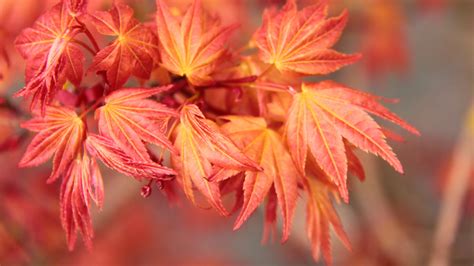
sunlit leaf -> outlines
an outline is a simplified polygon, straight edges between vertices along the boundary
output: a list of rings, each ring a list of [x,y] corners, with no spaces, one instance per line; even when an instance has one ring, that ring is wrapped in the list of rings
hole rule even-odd
[[[368,113],[374,114],[400,125],[414,133],[418,133],[414,128],[393,114],[377,102],[377,97],[356,91],[331,82],[323,82],[312,84],[303,84],[301,92],[294,95],[293,102],[288,115],[287,127],[287,137],[290,151],[298,167],[304,172],[308,150],[309,151],[323,171],[327,174],[338,187],[343,199],[348,202],[347,181],[347,159],[343,139],[363,150],[377,155],[383,158],[399,172],[403,172],[402,166],[390,147],[386,142],[385,137],[379,125],[370,117]]]
[[[180,156],[173,156],[172,160],[174,167],[179,171],[179,179],[186,195],[192,202],[196,202],[193,190],[193,184],[205,196],[211,205],[223,215],[227,215],[228,213],[222,204],[220,197],[219,184],[207,181],[213,172],[213,167],[242,171],[247,170],[259,171],[260,167],[240,151],[231,140],[219,131],[216,125],[212,124],[211,120],[207,120],[196,105],[186,105],[181,109],[180,124],[177,130],[177,136],[175,142],[175,146],[180,151]]]
[[[346,65],[353,63],[359,59],[361,55],[348,55],[337,52],[330,48],[338,41],[342,31],[346,24],[348,15],[345,11],[338,17],[326,19],[328,6],[326,0],[319,1],[319,3],[306,7],[298,12],[295,0],[288,0],[285,6],[279,12],[275,9],[266,9],[263,16],[263,24],[257,31],[254,37],[260,52],[259,55],[263,62],[274,65],[279,71],[287,71],[310,75],[331,73]]]
[[[289,235],[297,198],[297,185],[299,174],[288,151],[285,146],[283,140],[277,132],[268,127],[264,119],[258,117],[228,116],[224,118],[231,121],[222,126],[222,130],[241,148],[244,153],[256,162],[262,167],[263,171],[246,171],[243,187],[244,191],[244,201],[242,210],[233,228],[238,229],[243,223],[263,201],[272,187],[274,186],[283,218],[283,234],[282,241],[286,241]],[[213,178],[215,180],[221,180],[227,177],[221,173],[217,173]]]
[[[235,26],[225,27],[220,26],[220,21],[206,14],[201,8],[200,0],[193,1],[192,5],[187,11],[181,19],[173,16],[168,6],[161,0],[156,0],[157,9],[156,20],[160,45],[160,53],[163,67],[174,74],[181,76],[185,76],[193,85],[201,85],[212,82],[211,75],[216,68],[216,64],[222,57],[226,43]]]

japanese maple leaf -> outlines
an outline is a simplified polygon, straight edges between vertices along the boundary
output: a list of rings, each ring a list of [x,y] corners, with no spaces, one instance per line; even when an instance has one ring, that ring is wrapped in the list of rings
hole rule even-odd
[[[90,70],[98,72],[105,71],[109,85],[114,89],[120,88],[127,80],[132,75],[145,79],[149,79],[157,54],[157,39],[153,32],[147,27],[139,23],[133,16],[133,9],[122,3],[117,2],[112,9],[107,12],[97,11],[92,13],[91,20],[101,34],[118,37],[114,41],[97,53],[93,60]]]
[[[166,134],[166,128],[169,118],[178,116],[177,112],[151,99],[146,99],[152,96],[168,90],[172,86],[165,86],[151,89],[139,88],[127,88],[114,91],[105,98],[105,105],[96,110],[96,115],[99,125],[99,130],[102,135],[110,137],[117,145],[131,157],[139,161],[151,161],[148,151],[144,143],[144,141],[156,144],[175,152],[176,150],[165,134]]]
[[[315,260],[319,260],[321,253],[328,265],[332,265],[332,260],[329,229],[331,225],[339,239],[340,239],[346,248],[351,249],[351,245],[338,216],[331,202],[330,198],[331,187],[324,183],[312,177],[310,178],[306,178],[304,183],[306,192],[308,193],[307,210],[307,221],[306,228],[308,237],[311,242],[312,253]]]
[[[19,164],[20,167],[29,167],[36,166],[43,163],[53,156],[53,170],[47,182],[52,182],[65,172],[71,163],[75,158],[83,142],[85,135],[85,125],[81,118],[71,109],[63,107],[48,106],[44,116],[38,115],[32,119],[22,124],[22,127],[38,133],[32,140],[27,149]]]
[[[288,0],[285,6],[279,11],[272,9],[266,9],[263,16],[263,24],[257,31],[254,37],[259,50],[259,57],[266,63],[274,65],[279,71],[287,71],[310,75],[331,73],[346,65],[353,63],[361,57],[357,54],[351,55],[342,54],[330,49],[338,40],[346,24],[348,15],[345,11],[338,17],[326,19],[328,6],[326,0],[322,0],[317,4],[309,6],[299,11],[297,9],[296,0]]]
[[[289,111],[286,127],[289,149],[299,169],[304,172],[308,150],[322,169],[338,187],[343,200],[348,201],[348,195],[346,181],[348,164],[343,139],[363,150],[377,155],[383,158],[399,172],[403,173],[403,167],[392,150],[385,140],[385,136],[380,127],[367,113],[370,113],[395,123],[415,134],[419,134],[417,130],[378,103],[379,97],[351,89],[330,81],[302,85],[302,91],[294,95],[292,104]]]
[[[32,95],[32,110],[35,106],[39,106],[43,113],[46,105],[50,104],[58,89],[61,88],[67,79],[78,87],[82,81],[84,56],[75,42],[74,38],[80,31],[74,19],[69,13],[65,4],[60,3],[40,17],[35,23],[32,28],[28,28],[23,31],[16,40],[15,44],[20,53],[28,62],[26,73],[26,84],[24,88],[16,93],[16,96],[23,96]]]
[[[259,117],[233,116],[223,117],[231,121],[222,126],[223,132],[232,139],[245,154],[256,162],[262,167],[263,171],[246,171],[243,185],[244,195],[243,207],[234,225],[234,229],[238,229],[243,223],[263,201],[273,185],[274,186],[282,214],[283,218],[283,234],[282,241],[286,241],[289,235],[297,198],[297,193],[298,171],[280,135],[275,131],[269,128],[264,119]],[[227,175],[220,171],[213,176],[210,180],[217,181],[223,180],[235,174],[227,172]]]
[[[119,148],[111,139],[100,135],[93,134],[89,134],[85,142],[87,151],[93,156],[99,159],[108,167],[121,173],[135,178],[140,181],[143,179],[151,179],[170,180],[176,173],[174,170],[163,166],[157,163],[150,161],[139,161],[132,157],[127,153]]]
[[[90,215],[90,203],[91,198],[99,208],[102,208],[104,194],[102,177],[95,159],[91,159],[85,152],[82,156],[78,155],[76,159],[72,162],[64,176],[61,187],[60,200],[60,213],[62,226],[65,231],[69,249],[73,250],[77,236],[77,231],[80,231],[86,246],[90,248],[92,245],[91,241],[93,234],[92,221]]]
[[[185,76],[192,85],[204,85],[212,81],[210,76],[216,68],[216,64],[222,57],[225,50],[224,47],[231,33],[236,26],[222,27],[217,19],[206,15],[201,9],[201,4],[199,0],[195,0],[192,5],[187,11],[181,20],[173,15],[168,7],[163,0],[156,0],[157,8],[156,20],[159,39],[162,66],[172,73],[181,76]]]
[[[195,199],[193,189],[193,184],[207,199],[213,207],[223,215],[227,215],[228,213],[222,204],[220,195],[219,184],[207,180],[212,174],[215,168],[222,168],[242,171],[247,170],[257,171],[261,170],[259,166],[240,151],[240,149],[226,136],[220,132],[216,125],[209,120],[207,120],[196,105],[186,105],[181,109],[180,121],[175,142],[175,146],[180,152],[180,156],[172,155],[172,162],[179,175],[179,179],[187,197],[194,203]]]

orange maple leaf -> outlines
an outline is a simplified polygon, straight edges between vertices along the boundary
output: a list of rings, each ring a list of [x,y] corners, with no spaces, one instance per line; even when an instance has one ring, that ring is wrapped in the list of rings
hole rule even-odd
[[[274,65],[279,71],[287,71],[310,75],[331,73],[346,65],[353,63],[360,58],[359,54],[350,55],[342,54],[330,49],[339,39],[342,32],[346,24],[348,16],[346,10],[337,18],[326,19],[328,6],[327,0],[322,0],[317,4],[306,7],[298,12],[295,0],[288,0],[286,4],[280,12],[275,9],[266,9],[263,16],[263,24],[253,36],[260,51],[259,55],[260,59],[266,63]]]
[[[222,168],[242,171],[247,170],[257,171],[261,170],[259,166],[240,151],[228,137],[221,133],[215,124],[211,121],[206,119],[202,113],[196,105],[185,105],[181,111],[180,124],[177,129],[177,134],[175,142],[175,146],[180,152],[180,156],[173,155],[172,160],[173,166],[179,171],[179,179],[186,195],[194,204],[195,200],[193,189],[193,183],[197,188],[207,199],[213,207],[223,215],[229,214],[221,203],[219,185],[207,180],[215,170],[214,168]]]
[[[45,162],[54,154],[53,163],[53,170],[47,182],[52,182],[65,172],[71,163],[76,157],[83,142],[85,135],[85,124],[79,116],[73,110],[63,107],[47,106],[44,117],[39,115],[28,121],[22,124],[22,127],[38,133],[32,140],[20,162],[18,167],[29,167],[36,166]]]
[[[243,186],[244,194],[243,208],[234,225],[234,229],[238,229],[248,218],[263,201],[272,187],[274,187],[283,218],[283,233],[282,242],[286,241],[289,236],[292,220],[296,205],[297,195],[298,171],[280,135],[275,131],[269,128],[264,119],[259,117],[235,116],[225,116],[224,118],[230,121],[222,126],[223,132],[228,136],[241,148],[244,153],[260,165],[263,171],[246,171]],[[234,175],[239,172],[225,170],[221,170],[213,175],[210,179],[214,181],[220,181]]]
[[[160,46],[160,53],[162,62],[162,66],[172,73],[181,76],[185,76],[192,85],[203,85],[212,82],[211,75],[216,68],[216,64],[221,59],[225,50],[224,47],[231,33],[236,26],[222,27],[217,19],[209,16],[201,10],[201,4],[199,0],[195,0],[180,21],[171,14],[170,10],[163,0],[156,0],[157,10],[156,20]]]
[[[372,95],[353,90],[333,82],[328,81],[312,84],[302,84],[302,91],[294,95],[293,103],[290,108],[286,125],[288,144],[292,155],[299,169],[304,172],[308,150],[322,169],[338,187],[343,199],[347,202],[348,196],[346,180],[348,163],[344,145],[343,138],[362,150],[375,154],[383,158],[399,172],[403,173],[402,166],[390,147],[385,140],[385,136],[380,127],[367,113],[371,113],[395,123],[415,134],[419,134],[417,130],[384,107],[377,102],[378,98]]]
[[[115,3],[114,7],[108,12],[96,11],[91,17],[93,23],[101,34],[118,37],[112,43],[98,52],[94,59],[90,71],[105,71],[110,86],[114,89],[120,88],[128,79],[132,74],[137,77],[145,79],[149,78],[155,61],[158,55],[157,48],[158,41],[154,33],[147,27],[139,23],[133,16],[133,9],[122,3]]]
[[[98,120],[100,133],[112,139],[120,148],[138,161],[151,161],[148,151],[144,143],[144,141],[156,144],[160,146],[168,149],[176,153],[177,151],[168,139],[166,135],[167,124],[170,118],[179,116],[177,112],[151,99],[145,99],[170,89],[173,86],[165,86],[151,89],[139,88],[126,88],[114,91],[105,98],[105,105],[96,110],[96,117]]]

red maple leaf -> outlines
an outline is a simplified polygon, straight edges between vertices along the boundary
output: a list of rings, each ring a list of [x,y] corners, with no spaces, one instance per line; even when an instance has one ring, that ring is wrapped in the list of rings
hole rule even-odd
[[[153,32],[146,26],[139,23],[133,16],[133,9],[122,3],[116,2],[112,9],[107,12],[97,11],[92,13],[92,22],[100,33],[105,35],[118,37],[112,43],[98,52],[94,59],[90,70],[98,72],[105,71],[109,85],[114,89],[120,88],[128,79],[132,75],[145,79],[149,79],[154,63],[157,58],[157,39]]]
[[[308,236],[311,241],[312,254],[315,260],[318,261],[322,253],[325,260],[328,265],[332,265],[332,259],[330,243],[330,226],[332,226],[337,236],[342,242],[346,248],[351,249],[351,245],[347,236],[343,229],[341,222],[330,200],[330,194],[332,190],[329,186],[314,178],[306,178],[304,183],[306,192],[308,193],[307,210],[307,221],[306,228]]]

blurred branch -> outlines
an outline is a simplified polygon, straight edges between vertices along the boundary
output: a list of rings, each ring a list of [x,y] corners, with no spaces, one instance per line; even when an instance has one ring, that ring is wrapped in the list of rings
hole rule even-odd
[[[449,265],[450,250],[455,239],[456,233],[458,229],[462,214],[462,204],[469,186],[470,173],[472,166],[474,144],[474,102],[468,112],[466,121],[455,148],[453,158],[453,163],[447,177],[448,182],[443,197],[439,214],[430,261],[430,266],[442,266]]]
[[[417,249],[413,240],[403,229],[396,214],[394,214],[389,202],[385,196],[383,187],[379,180],[381,177],[380,171],[378,171],[376,157],[363,153],[357,155],[362,159],[367,178],[363,183],[358,183],[353,186],[354,190],[352,194],[354,198],[357,202],[368,226],[376,237],[381,248],[385,254],[389,256],[391,260],[397,262],[397,265],[414,265],[416,258],[416,253]]]

